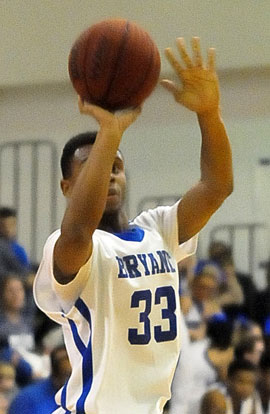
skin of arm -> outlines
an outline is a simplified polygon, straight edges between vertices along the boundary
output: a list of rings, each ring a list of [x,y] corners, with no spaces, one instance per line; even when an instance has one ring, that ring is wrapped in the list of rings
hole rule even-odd
[[[196,112],[202,136],[201,153],[201,176],[199,182],[184,195],[178,208],[178,221],[179,243],[183,243],[197,233],[207,222],[212,215],[232,192],[233,188],[232,158],[229,140],[220,113],[219,103],[220,99],[218,78],[215,69],[215,49],[209,49],[207,66],[203,64],[198,37],[192,38],[193,60],[188,56],[183,38],[177,38],[177,45],[183,64],[178,61],[170,48],[165,50],[166,56],[182,83],[182,88],[169,80],[164,80],[160,83],[174,95],[175,100],[192,111]]]
[[[84,265],[91,255],[92,251],[92,235],[98,226],[102,216],[106,203],[111,173],[118,148],[123,134],[130,124],[135,121],[141,110],[141,107],[119,115],[115,115],[95,105],[85,104],[79,99],[79,108],[81,113],[93,116],[99,124],[100,128],[93,146],[92,147],[88,157],[77,174],[73,174],[72,178],[61,187],[68,200],[68,204],[62,221],[61,230],[61,234],[55,245],[54,252],[54,265],[57,270],[56,275],[56,280],[61,283],[65,284],[72,280],[81,267]]]

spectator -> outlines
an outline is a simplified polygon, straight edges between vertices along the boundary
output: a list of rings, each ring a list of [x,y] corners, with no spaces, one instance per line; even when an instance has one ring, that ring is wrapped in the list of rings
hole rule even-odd
[[[15,398],[12,402],[9,409],[9,414],[16,414],[20,413],[27,414],[47,414],[53,412],[57,407],[55,400],[55,393],[64,385],[71,373],[71,369],[66,350],[63,345],[56,348],[51,352],[51,373],[48,378],[37,381],[36,383],[24,388]]]
[[[233,327],[231,322],[225,318],[223,314],[216,315],[207,321],[207,340],[201,341],[197,341],[191,344],[189,358],[195,368],[193,372],[192,386],[190,392],[190,399],[188,412],[191,414],[197,414],[199,411],[200,399],[209,389],[209,387],[217,383],[224,383],[227,378],[227,368],[233,359],[234,354],[232,344],[231,345]]]
[[[25,283],[27,308],[29,315],[33,315],[36,308],[34,305],[32,287],[33,289],[33,282],[35,274],[35,270],[34,265],[32,265],[23,246],[19,244],[16,238],[17,236],[17,213],[15,209],[8,207],[0,207],[0,277],[4,278],[6,275],[14,273],[22,277]]]
[[[226,414],[226,399],[224,395],[221,391],[217,390],[211,390],[207,392],[206,392],[202,398],[200,408],[200,414]]]
[[[16,374],[14,367],[11,363],[3,361],[0,361],[0,393],[3,393],[9,402],[13,399],[17,389],[15,378]]]
[[[33,326],[32,325],[32,321],[24,311],[25,307],[25,291],[23,281],[16,275],[9,275],[4,279],[0,285],[0,341],[9,345],[10,349],[8,347],[6,352],[13,352],[14,350],[26,361],[31,365],[33,371],[30,376],[39,377],[44,376],[43,372],[48,363],[48,357],[46,356],[36,354]]]
[[[8,414],[8,408],[9,404],[8,400],[3,392],[0,391],[0,414]]]
[[[0,360],[7,363],[12,365],[15,371],[16,375],[16,384],[20,387],[25,386],[32,382],[34,378],[33,370],[31,366],[16,350],[12,349],[6,340],[0,340]]]
[[[185,414],[188,412],[188,408],[192,383],[194,366],[193,362],[190,357],[190,340],[189,335],[184,319],[183,314],[181,317],[181,339],[182,343],[181,352],[177,366],[175,372],[172,384],[172,394],[169,407],[169,414]]]
[[[12,273],[16,273],[20,275],[27,276],[30,270],[30,266],[28,258],[26,253],[24,249],[16,240],[17,225],[16,212],[14,209],[7,207],[1,207],[0,210],[0,276],[3,277],[8,274]]]
[[[2,282],[0,288],[0,304],[1,308],[0,319],[0,335],[1,339],[7,339],[10,346],[19,351],[24,350],[33,350],[34,346],[34,339],[32,327],[29,321],[25,317],[23,312],[25,303],[25,292],[24,285],[20,277],[16,275],[8,275]]]
[[[264,350],[264,348],[262,345],[261,340],[253,336],[250,336],[245,338],[236,345],[235,350],[235,358],[238,359],[242,359],[247,360],[254,364],[254,365],[258,367]]]
[[[227,414],[262,414],[262,408],[259,396],[256,390],[257,372],[257,367],[247,360],[239,360],[235,359],[229,366],[228,370],[227,393]]]
[[[261,359],[259,369],[258,390],[259,393],[264,414],[270,414],[270,355],[268,354],[264,354]]]
[[[266,288],[259,292],[257,292],[256,298],[256,302],[257,306],[255,307],[255,311],[254,313],[255,317],[258,322],[264,329],[265,335],[269,338],[267,338],[269,343],[270,331],[270,303],[269,299],[270,295],[270,259],[262,265],[265,269],[266,271]]]
[[[27,267],[31,266],[26,252],[23,246],[18,243],[16,239],[17,235],[17,214],[15,209],[7,207],[0,207],[0,237],[4,238],[9,241],[14,254],[19,262],[20,262],[22,266]]]
[[[195,274],[211,273],[216,274],[218,284],[217,289],[215,296],[215,302],[222,308],[234,305],[241,305],[244,299],[242,289],[240,285],[237,280],[235,272],[233,267],[230,263],[226,263],[226,265],[221,266],[219,263],[213,260],[200,260],[197,264],[195,270]]]
[[[205,335],[206,323],[207,319],[213,315],[213,314],[221,312],[222,309],[216,301],[216,297],[218,289],[218,271],[217,266],[208,266],[201,269],[194,277],[191,283],[191,295],[192,303],[188,311],[185,315],[186,322],[189,332],[192,341],[202,339]]]
[[[224,272],[226,277],[223,289],[225,294],[228,288],[238,296],[239,300],[229,301],[223,302],[222,306],[226,306],[226,311],[230,316],[234,317],[241,313],[251,318],[253,317],[256,303],[255,300],[257,290],[252,280],[252,276],[247,274],[242,273],[236,270],[234,264],[232,251],[231,247],[222,241],[213,240],[209,246],[209,259],[219,265]],[[239,288],[241,288],[242,296],[240,301],[240,295]]]
[[[236,346],[241,342],[247,338],[254,338],[257,340],[258,344],[258,348],[261,348],[262,352],[264,351],[266,345],[265,342],[265,337],[263,333],[262,328],[258,323],[250,319],[245,318],[241,317],[236,320],[235,323],[234,333],[233,340],[234,345]]]

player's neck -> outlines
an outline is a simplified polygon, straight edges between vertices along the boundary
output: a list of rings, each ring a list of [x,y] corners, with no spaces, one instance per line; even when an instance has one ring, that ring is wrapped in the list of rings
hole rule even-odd
[[[122,232],[128,229],[128,219],[126,213],[121,210],[119,211],[107,213],[104,213],[100,222],[98,229],[112,233],[117,233]]]

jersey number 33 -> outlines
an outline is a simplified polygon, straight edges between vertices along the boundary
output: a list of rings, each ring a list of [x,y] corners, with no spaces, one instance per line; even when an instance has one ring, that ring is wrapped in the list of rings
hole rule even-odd
[[[167,320],[169,326],[169,330],[163,330],[161,325],[154,326],[153,332],[154,340],[157,342],[162,342],[171,341],[175,339],[177,335],[177,320],[175,311],[176,309],[176,305],[175,292],[172,286],[164,286],[162,287],[157,287],[153,295],[150,289],[135,291],[131,297],[131,308],[137,308],[144,305],[144,310],[139,313],[139,321],[142,325],[143,329],[143,333],[138,333],[138,328],[129,328],[128,333],[128,339],[131,345],[143,345],[148,344],[151,340],[151,325],[150,314],[152,310],[152,306],[160,305],[162,299],[166,298],[166,306],[161,309],[161,320]]]

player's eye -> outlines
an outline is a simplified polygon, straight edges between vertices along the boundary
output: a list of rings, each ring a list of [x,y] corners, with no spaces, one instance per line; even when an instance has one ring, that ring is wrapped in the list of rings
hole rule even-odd
[[[118,165],[116,164],[114,164],[112,170],[113,173],[115,174],[119,173],[120,169]]]
[[[114,163],[112,168],[112,172],[115,174],[119,173],[123,168],[123,165],[121,161],[117,159]]]

